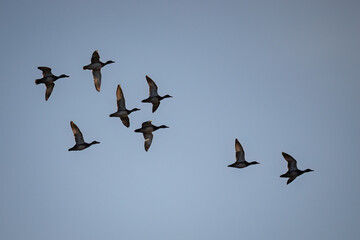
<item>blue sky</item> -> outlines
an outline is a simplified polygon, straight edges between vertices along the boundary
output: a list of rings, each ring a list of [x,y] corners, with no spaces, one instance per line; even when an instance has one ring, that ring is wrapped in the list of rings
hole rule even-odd
[[[359,1],[19,1],[1,0],[0,11],[2,88],[0,88],[1,131],[0,140],[0,239],[14,240],[103,239],[269,239],[326,239],[352,239],[359,234],[360,210],[359,170],[360,117],[359,98],[360,54]],[[116,88],[120,83],[129,107],[142,109],[130,115],[131,128],[125,128],[119,119],[109,117],[116,109]],[[87,65],[94,50],[98,50],[102,61],[116,61],[103,69],[101,93],[95,91],[91,72],[82,70],[82,66]],[[33,84],[42,75],[37,66],[50,66],[55,75],[66,74],[71,77],[58,80],[49,101],[44,100],[45,86]],[[300,177],[288,186],[279,176],[287,171],[282,150],[296,158],[300,169],[310,168],[316,170]],[[155,114],[151,113],[151,105],[140,102],[149,95],[145,75],[149,75],[158,85],[160,95],[170,94],[175,97],[163,101]],[[155,132],[152,145],[148,152],[144,151],[142,135],[132,132],[148,119],[156,125],[166,124],[169,128]],[[71,119],[80,127],[86,141],[96,140],[102,143],[80,152],[67,152],[75,143],[70,126]],[[239,138],[249,160],[262,163],[245,169],[227,168],[235,159],[234,139]]]

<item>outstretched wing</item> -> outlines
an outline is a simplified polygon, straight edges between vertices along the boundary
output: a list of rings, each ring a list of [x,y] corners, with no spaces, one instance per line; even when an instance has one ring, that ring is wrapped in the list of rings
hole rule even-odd
[[[154,96],[158,96],[158,88],[154,81],[148,76],[146,74],[146,79],[148,83],[149,87],[149,96],[153,97]]]
[[[124,116],[120,117],[120,118],[123,124],[127,127],[131,126],[130,125],[129,117],[127,116]]]
[[[237,138],[235,141],[236,160],[236,162],[245,162],[245,153],[242,146],[238,140]]]
[[[80,144],[84,143],[83,135],[82,134],[80,130],[75,124],[72,120],[70,123],[74,136],[76,144]]]
[[[152,123],[151,119],[150,121],[143,122],[142,124],[142,128],[149,127],[153,126],[152,125],[151,121]]]
[[[282,154],[285,159],[288,163],[288,170],[290,171],[294,171],[298,170],[297,166],[297,162],[293,157],[288,154],[284,152],[282,152]]]
[[[94,84],[97,91],[100,92],[101,82],[101,71],[99,70],[92,70],[92,72],[94,80]]]
[[[294,180],[295,180],[296,177],[290,177],[289,179],[288,177],[287,184],[289,184]]]
[[[97,50],[95,50],[92,55],[91,62],[92,63],[98,63],[100,61],[100,57]]]
[[[160,104],[160,101],[156,102],[153,102],[152,105],[153,105],[152,110],[153,113],[157,110]]]
[[[51,68],[45,67],[40,67],[42,66],[38,67],[38,69],[42,71],[43,75],[43,77],[53,76],[52,71],[51,73]]]
[[[55,85],[54,83],[47,83],[46,85],[45,100],[47,101],[49,98],[52,92]]]
[[[126,109],[125,104],[125,100],[120,84],[119,84],[117,88],[116,94],[117,98],[117,102],[118,110],[124,110]]]
[[[150,147],[152,142],[153,136],[153,134],[151,133],[143,133],[143,134],[145,141],[144,143],[145,151],[149,151],[148,150]]]

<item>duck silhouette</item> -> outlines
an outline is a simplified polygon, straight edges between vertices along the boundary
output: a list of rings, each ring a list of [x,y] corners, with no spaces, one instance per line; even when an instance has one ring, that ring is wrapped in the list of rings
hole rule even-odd
[[[117,98],[117,108],[118,108],[117,112],[113,113],[108,116],[113,117],[119,117],[124,125],[127,127],[131,126],[130,125],[129,117],[127,116],[132,112],[141,110],[137,108],[134,108],[131,110],[126,109],[125,103],[125,99],[121,88],[120,83],[117,88],[116,94]]]
[[[145,140],[144,144],[145,150],[146,152],[150,148],[153,138],[153,132],[161,128],[169,128],[169,127],[165,125],[157,126],[152,125],[151,121],[147,121],[142,123],[142,127],[138,129],[134,130],[134,132],[138,132],[143,133],[143,135]]]
[[[45,98],[46,102],[48,100],[52,92],[55,85],[55,81],[61,78],[66,78],[70,76],[63,74],[59,76],[52,75],[51,68],[47,67],[38,67],[38,69],[42,71],[43,75],[43,78],[39,79],[36,79],[35,82],[36,85],[44,83],[46,87]]]
[[[235,139],[235,152],[236,162],[230,165],[227,166],[229,167],[240,168],[244,168],[250,165],[259,164],[259,163],[255,161],[251,162],[247,162],[245,159],[245,154],[244,150],[242,146],[238,140],[239,139]]]
[[[90,64],[83,67],[84,70],[92,70],[92,72],[94,80],[95,87],[98,92],[100,92],[101,84],[101,68],[109,64],[113,63],[115,62],[110,60],[104,63],[100,61],[100,57],[97,50],[93,52]]]
[[[296,178],[304,173],[314,171],[310,169],[303,170],[299,170],[297,167],[297,162],[293,157],[288,154],[284,152],[282,152],[282,154],[284,158],[288,163],[288,170],[284,175],[283,173],[280,177],[284,178],[288,178],[287,184],[289,184],[296,179]]]
[[[94,141],[90,143],[86,143],[83,138],[83,135],[80,130],[75,124],[72,120],[70,123],[74,136],[76,144],[71,148],[67,150],[70,151],[76,151],[83,150],[89,147],[94,144],[98,144],[101,142]]]
[[[153,114],[158,108],[160,104],[160,101],[166,98],[171,98],[173,97],[169,95],[159,96],[158,93],[158,88],[154,81],[148,76],[146,74],[146,79],[149,86],[149,97],[141,101],[147,103],[152,103],[153,106],[152,109]]]

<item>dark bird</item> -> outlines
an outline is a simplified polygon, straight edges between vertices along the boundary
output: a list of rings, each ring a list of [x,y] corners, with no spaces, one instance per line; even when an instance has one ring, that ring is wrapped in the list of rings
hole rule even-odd
[[[42,71],[43,75],[43,78],[34,80],[36,85],[43,83],[46,87],[45,98],[46,102],[48,100],[52,92],[55,85],[55,81],[60,78],[66,78],[70,76],[63,74],[59,76],[52,75],[51,68],[45,67],[38,67],[38,69]]]
[[[297,167],[297,162],[293,157],[288,154],[284,152],[282,152],[282,154],[285,159],[288,163],[288,171],[284,174],[279,177],[288,178],[287,184],[291,183],[297,177],[303,174],[304,173],[314,171],[310,169],[303,170],[299,170]]]
[[[90,143],[86,143],[83,138],[83,135],[80,130],[75,124],[72,120],[70,123],[74,136],[76,144],[71,148],[67,150],[70,151],[76,151],[85,149],[89,147],[94,144],[98,144],[101,142],[94,141]]]
[[[100,61],[100,57],[97,50],[93,52],[91,60],[91,64],[87,65],[82,68],[85,70],[92,70],[92,72],[94,80],[95,87],[98,92],[100,92],[101,82],[101,68],[108,64],[114,63],[115,62],[110,60],[104,63]]]
[[[251,162],[247,162],[245,159],[245,153],[242,146],[239,142],[238,139],[235,139],[235,147],[236,155],[235,153],[236,158],[236,162],[230,165],[227,166],[229,167],[240,168],[244,168],[250,165],[259,164],[259,163],[255,161]]]
[[[160,101],[165,98],[171,98],[173,97],[169,95],[161,96],[158,95],[158,88],[154,81],[148,76],[146,74],[146,79],[149,86],[149,97],[146,99],[142,100],[142,102],[152,103],[153,106],[152,111],[154,113],[156,111],[160,104]]]
[[[142,123],[142,127],[133,131],[138,132],[144,133],[143,134],[145,141],[144,143],[145,151],[148,151],[149,147],[150,148],[153,138],[153,134],[151,133],[161,128],[168,128],[170,127],[163,125],[159,126],[155,126],[151,124],[152,121],[149,121]]]
[[[131,110],[126,109],[125,103],[125,99],[121,88],[120,83],[117,88],[116,94],[117,98],[117,108],[118,108],[117,112],[110,114],[110,117],[120,117],[121,120],[123,124],[127,127],[131,126],[130,125],[130,123],[128,115],[132,112],[140,110],[141,109],[135,108],[134,108]]]

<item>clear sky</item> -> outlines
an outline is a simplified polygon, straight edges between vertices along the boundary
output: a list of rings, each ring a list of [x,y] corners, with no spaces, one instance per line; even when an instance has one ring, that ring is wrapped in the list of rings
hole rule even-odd
[[[73,240],[164,239],[181,240],[290,239],[353,239],[360,234],[360,179],[359,175],[360,123],[359,95],[360,87],[360,1],[284,1],[20,1],[0,0],[1,60],[0,121],[0,240]],[[119,119],[109,117],[116,109],[116,87],[119,83],[122,87],[128,108],[138,107],[142,110],[130,115],[131,128],[124,127]],[[116,62],[103,68],[101,93],[95,90],[91,72],[81,68],[89,63],[93,50],[98,50],[102,61],[112,60]],[[45,87],[33,82],[42,76],[37,66],[51,67],[54,75],[67,74],[71,77],[58,80],[49,101],[44,101]],[[282,155],[283,150],[296,158],[300,169],[310,168],[316,170],[299,177],[289,185],[279,176],[288,170]],[[153,115],[150,104],[140,102],[149,95],[145,75],[149,75],[158,85],[160,95],[170,94],[175,97],[164,100]],[[156,125],[167,124],[170,128],[156,131],[151,148],[145,153],[142,135],[133,131],[149,119]],[[80,127],[86,141],[96,140],[102,143],[79,152],[67,152],[75,143],[70,126],[71,119]],[[235,159],[234,138],[239,139],[245,150],[247,160],[262,163],[243,169],[227,168]]]

